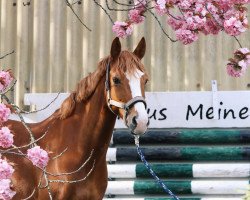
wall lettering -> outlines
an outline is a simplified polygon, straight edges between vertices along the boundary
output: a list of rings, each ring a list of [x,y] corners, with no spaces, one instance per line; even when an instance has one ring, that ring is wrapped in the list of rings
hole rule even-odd
[[[159,120],[159,121],[166,120],[167,118],[167,113],[166,115],[167,108],[156,109],[152,109],[148,108],[147,111],[148,114],[150,119]]]
[[[186,119],[187,121],[194,118],[202,120],[203,119],[213,119],[214,117],[214,111],[213,107],[205,108],[203,104],[199,104],[198,106],[188,105],[187,104]],[[243,119],[247,119],[249,116],[248,111],[249,113],[249,109],[248,107],[244,107],[239,110],[236,110],[231,108],[227,108],[222,105],[224,105],[223,102],[220,102],[220,106],[222,106],[218,108],[218,114],[219,120],[222,119],[238,119],[236,118]]]

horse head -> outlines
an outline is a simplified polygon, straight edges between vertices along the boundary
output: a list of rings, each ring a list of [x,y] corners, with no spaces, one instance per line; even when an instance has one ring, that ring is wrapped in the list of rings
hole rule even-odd
[[[146,43],[144,38],[142,38],[135,50],[133,52],[125,51],[121,51],[121,44],[119,38],[115,38],[112,43],[111,48],[109,60],[107,64],[106,75],[106,82],[107,102],[109,107],[111,111],[119,117],[123,119],[126,126],[130,129],[133,134],[137,135],[141,135],[145,133],[147,129],[149,122],[146,105],[145,98],[145,84],[147,83],[148,77],[143,64],[141,63],[141,59],[144,57],[146,48]]]

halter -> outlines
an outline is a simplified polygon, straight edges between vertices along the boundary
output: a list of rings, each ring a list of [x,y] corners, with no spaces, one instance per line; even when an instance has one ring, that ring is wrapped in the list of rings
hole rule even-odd
[[[133,98],[126,103],[116,101],[111,98],[110,91],[111,88],[110,87],[109,77],[110,67],[110,61],[109,61],[106,66],[106,75],[105,86],[107,94],[107,103],[110,110],[116,115],[118,115],[112,110],[111,106],[114,106],[120,108],[124,110],[124,115],[123,120],[127,127],[126,119],[129,111],[136,103],[142,102],[145,106],[146,109],[147,107],[147,105],[145,99],[141,96],[137,96]]]

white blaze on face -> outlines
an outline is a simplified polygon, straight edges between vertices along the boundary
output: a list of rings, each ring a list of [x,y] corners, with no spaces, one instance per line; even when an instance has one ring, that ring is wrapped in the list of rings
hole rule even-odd
[[[137,120],[137,126],[133,133],[137,134],[138,132],[138,134],[146,132],[147,128],[148,118],[147,112],[145,108],[145,105],[141,102],[139,102],[134,105],[135,110],[138,114]],[[137,96],[142,96],[141,89],[141,85],[140,80],[144,73],[137,69],[136,69],[134,74],[130,74],[126,73],[126,78],[128,79],[132,95],[132,99],[133,98]]]

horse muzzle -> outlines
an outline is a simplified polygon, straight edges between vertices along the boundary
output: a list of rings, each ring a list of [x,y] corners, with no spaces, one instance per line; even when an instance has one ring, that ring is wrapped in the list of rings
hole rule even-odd
[[[109,89],[107,89],[107,103],[110,110],[116,115],[118,115],[112,110],[111,106],[113,106],[119,108],[123,110],[123,119],[125,124],[130,130],[132,134],[139,135],[143,135],[146,131],[148,127],[149,123],[149,120],[147,112],[147,105],[145,99],[141,96],[137,96],[133,98],[126,103],[121,102],[111,99]]]
[[[127,126],[130,130],[132,134],[137,135],[143,135],[147,130],[149,124],[149,120],[146,109],[145,110],[144,104],[140,103],[138,103],[134,105],[135,109],[128,114],[126,120],[126,124]]]

